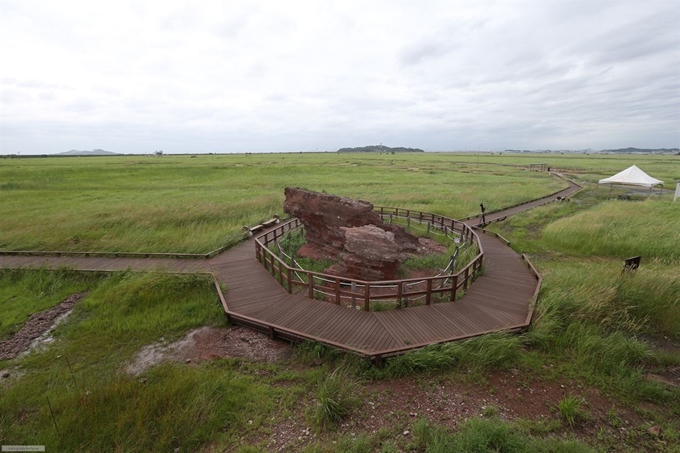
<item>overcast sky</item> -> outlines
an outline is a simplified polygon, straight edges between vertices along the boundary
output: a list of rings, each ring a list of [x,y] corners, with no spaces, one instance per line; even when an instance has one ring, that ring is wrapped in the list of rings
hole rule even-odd
[[[441,150],[563,149],[680,146],[680,0],[654,1],[597,0],[417,1],[166,1],[62,1],[0,0],[1,154],[38,154],[98,148],[125,153],[172,152],[311,151],[374,144]]]

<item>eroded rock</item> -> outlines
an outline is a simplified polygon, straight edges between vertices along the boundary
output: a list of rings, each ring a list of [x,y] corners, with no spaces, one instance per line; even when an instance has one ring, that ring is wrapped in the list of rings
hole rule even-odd
[[[369,202],[309,191],[297,188],[285,188],[285,196],[284,211],[300,220],[305,227],[307,244],[298,250],[298,255],[317,259],[324,257],[335,259],[339,258],[343,261],[326,270],[328,273],[366,280],[388,280],[396,278],[399,267],[410,254],[417,253],[420,247],[418,238],[404,230],[401,226],[385,224]]]

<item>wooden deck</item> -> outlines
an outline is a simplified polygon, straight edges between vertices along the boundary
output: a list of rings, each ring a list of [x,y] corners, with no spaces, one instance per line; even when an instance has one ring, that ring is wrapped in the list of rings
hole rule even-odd
[[[119,258],[0,256],[0,267],[18,268],[43,267],[49,268],[66,267],[82,270],[102,271],[135,270],[156,270],[168,272],[212,272],[228,289],[222,299],[227,314],[232,321],[268,332],[271,336],[297,340],[310,339],[376,359],[401,353],[430,344],[468,338],[496,331],[517,329],[529,325],[532,310],[531,303],[537,288],[538,278],[517,253],[498,239],[479,232],[484,251],[484,272],[458,301],[379,312],[366,312],[297,295],[290,295],[262,266],[255,258],[255,243],[252,239],[237,247],[208,260],[168,259],[133,259]],[[578,190],[579,186],[570,183],[570,187],[552,196],[487,216],[487,223],[549,202]],[[476,218],[465,222],[472,226],[480,222]]]

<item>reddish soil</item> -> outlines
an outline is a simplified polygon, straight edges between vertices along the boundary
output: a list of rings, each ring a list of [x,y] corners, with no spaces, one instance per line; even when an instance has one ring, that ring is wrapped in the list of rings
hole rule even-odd
[[[0,342],[0,360],[5,360],[13,358],[30,347],[31,343],[45,333],[50,330],[57,319],[71,311],[77,302],[88,294],[86,293],[77,293],[70,296],[51,309],[31,315],[28,320],[20,330],[9,339]]]
[[[126,366],[126,371],[131,374],[138,375],[150,367],[164,361],[172,361],[189,363],[227,357],[239,357],[257,361],[276,362],[288,358],[291,353],[291,348],[288,344],[272,340],[268,336],[250,329],[235,326],[231,328],[216,328],[205,326],[190,332],[183,338],[173,343],[168,344],[163,342],[147,345],[140,351],[134,361]]]
[[[643,419],[630,408],[619,405],[593,388],[583,386],[568,380],[547,381],[535,379],[517,370],[493,372],[479,379],[458,375],[460,382],[445,376],[419,376],[365,383],[362,406],[334,431],[320,432],[309,425],[302,411],[293,418],[286,419],[271,425],[263,424],[271,433],[265,437],[261,435],[245,436],[242,443],[250,445],[266,445],[267,451],[296,452],[317,441],[329,443],[339,435],[355,436],[363,433],[374,434],[381,428],[390,429],[392,441],[407,443],[411,441],[413,424],[421,418],[438,425],[455,428],[468,418],[495,416],[505,420],[522,419],[548,424],[552,422],[554,435],[576,436],[592,444],[600,436],[606,435],[610,439],[616,439],[621,446],[631,443],[629,431],[653,425],[650,420]],[[582,398],[584,419],[573,428],[559,422],[560,416],[557,407],[560,400],[569,395]],[[659,441],[657,450],[650,433],[650,442],[640,446],[644,451],[664,451],[664,441]],[[302,404],[311,408],[315,403],[311,395]],[[653,413],[660,408],[650,408]]]

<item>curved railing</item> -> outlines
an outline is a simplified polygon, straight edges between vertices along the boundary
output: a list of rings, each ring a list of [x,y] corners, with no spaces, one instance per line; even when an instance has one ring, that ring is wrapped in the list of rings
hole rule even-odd
[[[382,281],[366,281],[306,270],[291,266],[270,249],[268,245],[275,242],[291,231],[302,224],[296,217],[280,224],[275,228],[255,238],[256,256],[259,262],[292,294],[295,288],[305,288],[308,298],[321,298],[337,304],[344,304],[370,311],[371,302],[394,302],[400,307],[408,307],[417,298],[422,298],[425,305],[430,305],[436,295],[447,301],[454,301],[459,291],[467,289],[482,267],[484,253],[476,232],[464,223],[440,215],[397,208],[376,207],[384,219],[392,221],[396,218],[403,219],[410,226],[412,222],[424,224],[428,231],[454,235],[476,247],[478,252],[469,263],[457,272],[435,276]]]

